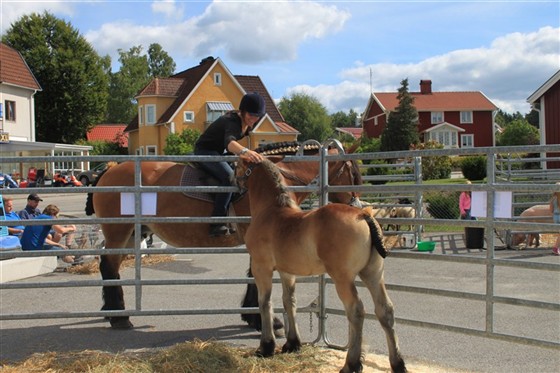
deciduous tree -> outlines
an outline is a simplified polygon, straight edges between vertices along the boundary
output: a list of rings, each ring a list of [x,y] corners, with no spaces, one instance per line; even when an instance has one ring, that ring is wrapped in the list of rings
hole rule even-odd
[[[108,78],[106,72],[110,65],[110,57],[100,57],[86,39],[70,24],[48,12],[41,14],[34,13],[23,16],[10,27],[3,38],[3,42],[20,52],[43,89],[35,95],[36,141],[74,144],[78,139],[83,139],[90,127],[102,120],[106,112],[108,92]]]
[[[278,107],[286,122],[302,133],[298,138],[299,141],[303,141],[313,139],[321,142],[331,137],[333,133],[333,129],[331,125],[331,119],[328,114],[326,109],[315,97],[302,93],[295,93],[288,97],[283,97],[279,103]]]

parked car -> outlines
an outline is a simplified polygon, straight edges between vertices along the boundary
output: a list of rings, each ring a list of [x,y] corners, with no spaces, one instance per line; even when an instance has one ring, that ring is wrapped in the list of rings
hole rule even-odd
[[[77,179],[85,186],[89,186],[98,176],[101,172],[107,168],[107,164],[106,163],[102,163],[97,166],[89,170],[85,171],[82,172],[77,175]]]

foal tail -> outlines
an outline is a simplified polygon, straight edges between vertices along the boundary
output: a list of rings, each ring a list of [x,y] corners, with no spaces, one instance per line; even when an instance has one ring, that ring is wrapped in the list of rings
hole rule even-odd
[[[388,252],[384,245],[382,238],[382,231],[380,226],[377,222],[371,215],[371,210],[365,210],[363,214],[363,218],[367,223],[369,227],[372,241],[372,244],[376,249],[382,258],[386,258]]]

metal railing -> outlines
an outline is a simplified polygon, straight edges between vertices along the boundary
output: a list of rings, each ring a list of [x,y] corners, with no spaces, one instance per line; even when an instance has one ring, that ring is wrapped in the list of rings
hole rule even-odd
[[[454,262],[466,265],[484,265],[486,269],[486,286],[484,294],[436,289],[418,286],[387,285],[393,291],[434,295],[445,297],[471,299],[485,303],[485,328],[481,330],[413,319],[397,318],[397,322],[401,323],[548,347],[560,348],[560,342],[495,332],[494,307],[499,304],[517,305],[532,308],[560,311],[560,303],[530,300],[519,298],[499,296],[495,294],[495,267],[506,267],[558,272],[560,265],[519,260],[499,259],[495,257],[495,230],[502,229],[558,231],[558,225],[523,222],[512,219],[494,219],[495,192],[510,191],[514,193],[529,193],[537,191],[550,194],[558,188],[549,181],[540,183],[529,182],[501,183],[496,180],[496,155],[500,152],[560,152],[560,145],[532,147],[489,148],[405,151],[401,152],[331,155],[323,148],[318,156],[305,156],[305,160],[312,160],[320,163],[319,185],[292,187],[294,191],[316,192],[320,197],[321,205],[327,202],[329,193],[347,191],[366,193],[384,193],[398,195],[415,195],[420,202],[425,191],[481,191],[487,193],[486,219],[476,221],[424,218],[421,213],[412,219],[394,218],[390,221],[400,224],[412,224],[418,227],[426,225],[441,225],[484,228],[487,247],[485,258],[437,254],[425,255],[415,252],[392,252],[395,258],[440,262]],[[97,280],[54,282],[17,282],[1,284],[0,289],[16,289],[50,287],[96,287],[112,285],[132,286],[135,290],[136,302],[132,308],[124,311],[60,312],[42,312],[1,314],[0,320],[97,317],[114,316],[144,316],[257,313],[257,308],[175,309],[144,309],[142,301],[142,287],[155,285],[230,284],[242,284],[253,283],[251,278],[150,280],[142,278],[141,254],[230,254],[247,253],[243,247],[221,248],[189,248],[141,249],[141,225],[152,222],[179,223],[209,223],[213,222],[246,223],[250,221],[250,217],[185,217],[165,218],[141,215],[141,194],[148,192],[170,192],[201,191],[212,192],[235,191],[236,187],[183,187],[179,186],[161,187],[142,186],[140,182],[140,165],[142,161],[234,161],[237,157],[171,156],[100,156],[96,157],[67,157],[77,161],[86,160],[99,162],[106,161],[134,161],[136,168],[135,186],[126,187],[88,187],[63,189],[65,193],[106,192],[135,193],[135,213],[134,217],[66,219],[58,219],[59,224],[135,223],[134,248],[112,249],[111,254],[135,254],[135,274],[133,279],[117,280]],[[328,185],[327,165],[328,161],[347,160],[414,158],[447,155],[473,155],[486,154],[488,175],[486,183],[469,185],[423,184],[420,179],[411,184],[388,185],[332,186]],[[319,283],[319,304],[298,308],[298,312],[317,312],[320,326],[316,340],[323,340],[329,345],[336,347],[329,339],[326,322],[329,314],[343,314],[342,310],[330,307],[327,303],[326,288],[332,283],[327,276],[300,278],[298,282]],[[10,194],[26,194],[34,192],[45,194],[60,192],[54,188],[10,189]],[[67,254],[84,255],[103,255],[106,251],[98,249],[85,250],[70,250]],[[33,257],[57,254],[25,251],[9,255],[17,257]],[[17,162],[46,162],[50,157],[17,158]],[[25,221],[25,225],[38,225],[42,222]],[[302,156],[286,157],[294,161],[302,160]],[[3,220],[0,225],[17,225]],[[8,257],[6,253],[0,252],[0,258]],[[390,219],[379,219],[382,224]],[[367,318],[374,318],[373,314],[368,314]],[[16,162],[10,158],[7,162]]]

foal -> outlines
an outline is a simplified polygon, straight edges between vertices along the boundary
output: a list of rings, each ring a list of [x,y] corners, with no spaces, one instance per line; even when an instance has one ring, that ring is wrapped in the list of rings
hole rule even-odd
[[[405,363],[400,353],[394,327],[393,306],[386,292],[383,276],[383,259],[386,254],[381,237],[381,229],[375,220],[364,210],[341,204],[332,204],[307,212],[302,211],[293,199],[293,194],[287,190],[282,176],[277,167],[267,158],[259,165],[239,163],[236,169],[236,181],[239,187],[248,190],[252,220],[245,237],[246,246],[251,256],[253,272],[258,291],[259,305],[262,321],[262,333],[258,354],[262,356],[273,356],[275,347],[275,338],[273,333],[271,296],[273,271],[277,270],[281,277],[283,292],[283,305],[288,318],[287,339],[281,352],[294,352],[302,348],[298,328],[295,322],[296,312],[295,283],[297,275],[306,276],[328,273],[335,284],[337,293],[343,304],[349,323],[349,347],[345,364],[340,372],[361,372],[363,356],[362,333],[365,310],[354,283],[355,277],[359,276],[372,295],[375,306],[375,313],[386,334],[391,367],[394,372],[406,372]]]

